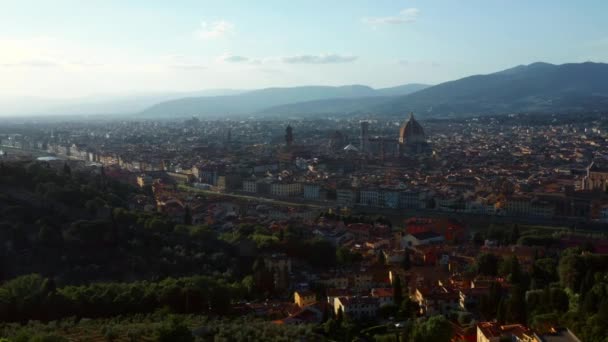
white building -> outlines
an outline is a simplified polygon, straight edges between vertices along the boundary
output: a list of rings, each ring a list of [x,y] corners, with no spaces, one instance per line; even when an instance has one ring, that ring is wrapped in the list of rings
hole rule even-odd
[[[270,186],[270,191],[271,195],[275,196],[284,197],[291,197],[300,195],[302,192],[302,183],[272,183]]]
[[[244,180],[243,183],[243,190],[244,192],[253,193],[257,193],[258,189],[257,184],[258,184],[256,180]]]
[[[315,200],[319,200],[320,198],[320,192],[321,188],[320,185],[316,184],[304,184],[303,186],[303,190],[304,198],[306,199]]]
[[[378,298],[370,297],[337,297],[334,301],[334,309],[336,315],[341,310],[345,318],[346,317],[358,319],[363,319],[376,317],[379,306],[379,302]]]
[[[337,189],[336,192],[336,201],[339,206],[344,207],[352,207],[356,202],[357,193],[355,190],[351,189]]]

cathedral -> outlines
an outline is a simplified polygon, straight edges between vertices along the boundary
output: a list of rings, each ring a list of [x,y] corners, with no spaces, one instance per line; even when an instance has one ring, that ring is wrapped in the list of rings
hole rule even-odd
[[[365,121],[361,122],[361,130],[359,151],[365,154],[378,156],[382,159],[390,159],[406,157],[416,157],[430,155],[431,149],[427,141],[427,137],[423,128],[414,117],[412,112],[409,117],[400,127],[398,138],[390,137],[380,137],[376,136],[370,137],[368,131],[369,123]]]
[[[424,154],[430,151],[429,145],[423,128],[415,119],[413,113],[410,113],[409,119],[402,124],[399,131],[399,152],[401,156],[408,155],[415,155]]]
[[[583,180],[583,187],[585,190],[607,192],[608,190],[608,166],[605,164],[602,165],[594,160],[587,169],[587,174]]]

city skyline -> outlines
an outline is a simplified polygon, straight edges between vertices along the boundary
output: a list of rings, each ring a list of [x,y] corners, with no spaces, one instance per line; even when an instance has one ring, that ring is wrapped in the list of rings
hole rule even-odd
[[[539,1],[532,4],[523,1],[486,3],[481,1],[456,2],[408,1],[360,1],[344,3],[298,2],[285,3],[270,1],[253,4],[238,1],[227,3],[182,1],[178,5],[132,1],[126,4],[114,1],[80,3],[73,1],[14,2],[5,4],[0,19],[0,75],[4,81],[0,89],[4,97],[76,98],[104,94],[126,94],[227,88],[248,89],[278,86],[366,84],[377,88],[408,83],[435,84],[474,74],[485,74],[517,65],[543,61],[557,64],[588,61],[605,62],[608,57],[608,28],[600,24],[607,5],[599,1],[554,6],[550,1]]]

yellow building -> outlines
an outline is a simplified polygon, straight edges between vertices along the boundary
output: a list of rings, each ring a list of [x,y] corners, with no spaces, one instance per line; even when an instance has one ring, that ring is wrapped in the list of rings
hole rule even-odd
[[[316,301],[316,295],[314,292],[308,291],[295,291],[294,294],[294,301],[299,307],[303,307],[308,306],[315,303]]]

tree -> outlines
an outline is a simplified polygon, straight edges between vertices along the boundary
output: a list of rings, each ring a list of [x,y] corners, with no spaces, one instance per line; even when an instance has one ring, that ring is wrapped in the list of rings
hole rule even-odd
[[[511,240],[511,244],[516,244],[518,241],[520,237],[520,232],[518,224],[514,224],[512,228],[510,236]]]
[[[562,285],[574,291],[580,290],[580,286],[582,279],[584,275],[585,265],[583,258],[578,254],[573,254],[565,253],[569,250],[562,252],[567,254],[561,257],[559,263],[558,269],[560,281],[561,281]]]
[[[517,285],[512,288],[511,296],[508,301],[507,305],[506,316],[506,323],[526,323],[526,316],[525,293],[520,286]]]
[[[499,274],[507,278],[511,283],[516,284],[521,281],[521,271],[520,267],[519,262],[516,256],[511,256],[501,261],[499,269]]]
[[[193,335],[190,329],[182,322],[176,317],[171,317],[168,322],[164,323],[157,329],[155,341],[160,342],[192,342],[195,340]]]
[[[68,175],[67,176],[71,175],[71,169],[69,165],[65,162],[63,167],[63,171],[64,175]]]
[[[483,235],[479,232],[475,232],[473,236],[473,241],[476,246],[482,246],[484,243],[484,239]]]
[[[449,321],[443,315],[438,315],[430,318],[423,323],[415,325],[412,331],[412,341],[421,342],[447,342],[451,340],[452,336],[452,327]]]
[[[491,276],[496,276],[498,272],[498,264],[499,260],[497,256],[489,253],[483,253],[478,256],[476,261],[478,273],[479,274]]]
[[[184,224],[187,225],[192,225],[192,216],[190,207],[187,205],[184,210]]]
[[[407,271],[408,270],[411,268],[411,263],[409,250],[406,248],[404,253],[404,257],[401,265],[403,269]]]
[[[52,334],[48,334],[40,335],[40,334],[32,337],[29,341],[32,342],[68,342],[68,339],[64,337],[58,335]]]
[[[499,324],[505,324],[506,312],[506,307],[504,299],[501,299],[499,302],[497,310],[496,319]]]
[[[403,300],[403,298],[401,280],[398,274],[396,274],[394,279],[393,282],[393,296],[394,304],[399,307],[400,307]]]
[[[408,319],[409,318],[416,318],[420,311],[420,308],[418,302],[413,301],[409,299],[405,299],[402,303],[401,308],[401,314],[402,314],[404,318]]]
[[[377,258],[377,263],[381,265],[387,264],[386,263],[386,259],[384,254],[382,250],[381,249],[378,253]]]

